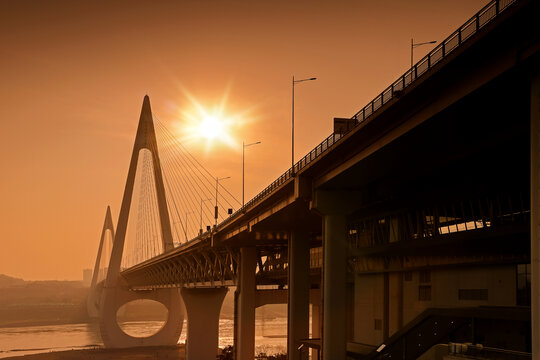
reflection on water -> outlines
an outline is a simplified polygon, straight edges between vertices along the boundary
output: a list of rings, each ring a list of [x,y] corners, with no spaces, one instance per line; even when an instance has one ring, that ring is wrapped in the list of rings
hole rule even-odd
[[[55,351],[101,347],[102,343],[99,333],[99,326],[95,323],[89,324],[77,324],[42,326],[35,326],[11,328],[0,328],[0,358]],[[256,353],[264,352],[268,354],[284,353],[286,348],[286,339],[279,335],[286,333],[286,318],[276,318],[269,320],[256,320]],[[161,328],[163,322],[157,321],[134,321],[122,323],[123,328],[140,337],[151,335]],[[220,319],[220,330],[219,347],[224,347],[233,344],[233,320],[227,319]],[[186,324],[185,321],[179,343],[185,343],[186,337]]]
[[[96,324],[71,324],[67,325],[36,326],[13,328],[0,328],[0,358],[4,357],[25,355],[43,352],[48,352],[52,350],[57,351],[73,349],[91,348],[101,346],[102,342],[99,336],[99,331]]]

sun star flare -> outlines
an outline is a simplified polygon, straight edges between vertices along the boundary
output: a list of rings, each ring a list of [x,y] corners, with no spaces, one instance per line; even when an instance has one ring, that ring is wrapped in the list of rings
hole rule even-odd
[[[225,145],[233,149],[238,149],[240,143],[237,138],[242,131],[242,127],[250,120],[251,121],[255,119],[250,109],[239,112],[229,113],[226,108],[229,90],[226,90],[221,100],[218,104],[212,105],[203,104],[187,91],[183,89],[184,94],[189,101],[188,106],[183,106],[179,111],[178,120],[175,125],[176,131],[184,141],[192,142],[196,142],[205,146],[207,151],[216,147]]]

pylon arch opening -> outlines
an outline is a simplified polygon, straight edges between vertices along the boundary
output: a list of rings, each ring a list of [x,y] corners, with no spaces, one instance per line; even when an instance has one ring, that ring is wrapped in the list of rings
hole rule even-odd
[[[167,307],[162,303],[154,300],[144,299],[140,299],[125,303],[117,309],[116,318],[117,322],[121,330],[126,334],[132,337],[139,338],[144,338],[152,336],[161,331],[165,325],[169,316]]]

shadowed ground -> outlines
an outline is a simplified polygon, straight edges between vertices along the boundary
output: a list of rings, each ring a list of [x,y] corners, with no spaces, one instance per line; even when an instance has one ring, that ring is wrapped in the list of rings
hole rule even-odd
[[[4,359],[39,360],[115,360],[185,360],[185,347],[183,345],[172,347],[154,347],[140,348],[118,349],[108,349],[76,350],[53,352],[21,356],[10,357]]]

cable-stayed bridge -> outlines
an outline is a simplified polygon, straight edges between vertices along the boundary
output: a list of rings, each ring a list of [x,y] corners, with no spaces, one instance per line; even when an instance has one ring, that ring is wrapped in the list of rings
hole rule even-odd
[[[116,230],[107,219],[103,230],[116,231],[101,294],[96,296],[104,345],[112,347],[173,344],[177,341],[184,315],[180,303],[182,297],[188,314],[187,359],[214,359],[217,346],[219,311],[228,286],[235,286],[235,354],[238,359],[253,359],[254,349],[255,308],[272,303],[288,303],[288,358],[306,359],[308,346],[326,359],[399,357],[414,359],[442,342],[455,341],[488,344],[497,350],[539,354],[538,333],[537,262],[538,207],[540,92],[538,1],[495,0],[484,7],[350,119],[336,119],[333,133],[243,207],[152,115],[149,99],[145,97]],[[163,329],[150,338],[134,339],[123,333],[116,322],[116,311],[124,302],[144,297],[162,302],[169,310],[169,318]],[[500,329],[514,329],[517,335],[499,339],[496,334]],[[476,305],[490,306],[490,310],[470,311]]]

